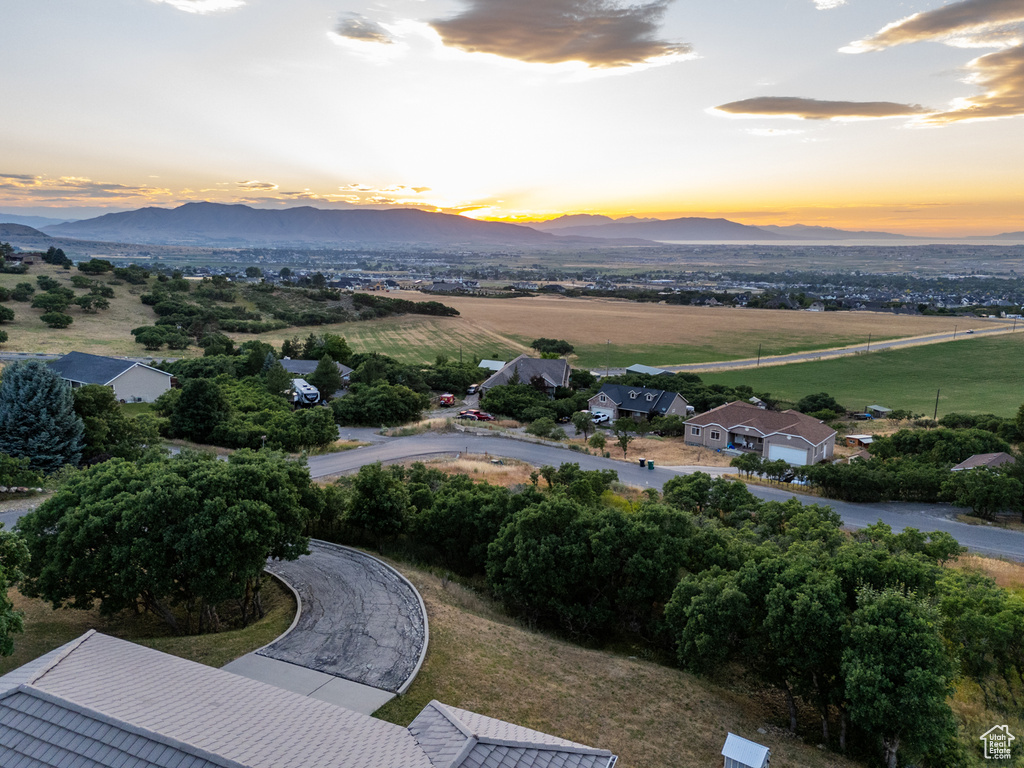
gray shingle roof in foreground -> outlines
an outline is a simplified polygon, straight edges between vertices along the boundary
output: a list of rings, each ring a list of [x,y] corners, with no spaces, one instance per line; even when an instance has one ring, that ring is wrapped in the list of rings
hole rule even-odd
[[[610,753],[432,701],[407,729],[324,702],[90,631],[76,640],[0,678],[0,765],[4,768],[611,768],[617,759]]]
[[[64,379],[84,384],[95,384],[106,385],[133,367],[138,366],[156,371],[170,378],[171,374],[131,360],[119,359],[76,352],[70,352],[61,358],[50,363],[50,367],[54,370]]]
[[[432,701],[408,727],[431,761],[432,768],[612,768],[617,758],[611,753],[482,715]]]

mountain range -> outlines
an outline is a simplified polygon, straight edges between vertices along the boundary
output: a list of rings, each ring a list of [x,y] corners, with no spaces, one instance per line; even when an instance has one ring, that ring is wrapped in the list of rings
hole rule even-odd
[[[685,217],[668,220],[632,217],[615,218],[592,214],[572,214],[526,225],[476,220],[462,216],[411,209],[362,209],[326,210],[306,206],[286,209],[259,209],[244,205],[195,202],[172,208],[150,207],[80,220],[37,226],[45,235],[102,242],[206,247],[283,246],[304,247],[375,244],[420,244],[432,246],[502,246],[544,248],[566,246],[652,245],[656,242],[733,242],[786,243],[859,240],[921,242],[935,239],[872,231],[850,231],[827,227],[801,225],[752,227],[722,218]],[[955,238],[951,241],[992,242],[1024,239],[1024,233],[1019,232],[987,237]],[[26,224],[25,217],[9,220],[0,212],[0,221],[17,226]]]

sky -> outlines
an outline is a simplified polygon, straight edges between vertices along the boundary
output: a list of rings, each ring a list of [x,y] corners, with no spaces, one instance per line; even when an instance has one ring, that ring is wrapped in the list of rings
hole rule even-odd
[[[204,200],[270,207],[413,207],[490,219],[526,221],[579,213],[650,217],[711,216],[752,224],[802,224],[952,237],[1024,230],[1024,0],[574,0],[41,0],[0,0],[4,47],[0,68],[0,211],[82,218],[105,212]]]

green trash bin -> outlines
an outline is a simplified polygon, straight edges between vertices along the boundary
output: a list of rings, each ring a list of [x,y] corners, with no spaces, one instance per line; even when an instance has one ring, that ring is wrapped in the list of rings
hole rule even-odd
[[[647,465],[649,470],[653,470],[655,467],[653,460],[648,460]]]

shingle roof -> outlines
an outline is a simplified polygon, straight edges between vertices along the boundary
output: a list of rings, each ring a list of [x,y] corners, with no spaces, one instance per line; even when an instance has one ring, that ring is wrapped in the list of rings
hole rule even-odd
[[[487,389],[500,385],[508,384],[513,377],[513,372],[517,371],[520,382],[526,384],[536,377],[540,377],[551,387],[568,386],[571,369],[565,359],[541,359],[531,358],[525,355],[520,355],[486,380],[480,387]]]
[[[613,768],[616,758],[612,753],[432,701],[407,729],[324,702],[90,631],[81,637],[0,678],[0,765],[4,768]]]
[[[430,762],[407,729],[310,698],[97,633],[91,633],[28,683],[34,689],[101,715],[125,727],[140,728],[252,768],[430,768]],[[0,746],[0,764],[7,766],[5,749]]]
[[[285,370],[290,373],[305,375],[312,374],[320,362],[316,360],[305,360],[289,359],[287,358],[280,361]],[[336,366],[343,377],[349,375],[353,369],[336,362]]]
[[[617,384],[603,384],[597,395],[604,394],[608,397],[622,410],[652,414],[665,414],[678,393],[657,389]]]
[[[170,378],[171,374],[131,360],[118,359],[77,352],[70,352],[61,358],[50,363],[51,368],[55,371],[64,379],[85,384],[94,384],[107,385],[116,378],[132,368],[138,366],[156,371]]]
[[[951,471],[958,471],[986,467],[994,468],[1009,463],[1015,463],[1016,459],[1012,456],[1004,452],[996,452],[998,453],[977,454],[970,457],[962,462],[951,468]]]
[[[743,426],[756,430],[764,436],[776,434],[791,435],[803,438],[813,445],[818,445],[835,436],[835,431],[820,421],[811,417],[793,410],[778,412],[764,410],[748,403],[736,401],[718,407],[687,420],[687,425],[702,426],[718,425],[728,430]]]
[[[476,713],[432,701],[408,728],[431,759],[432,768],[611,768],[618,759],[611,753]]]

